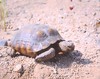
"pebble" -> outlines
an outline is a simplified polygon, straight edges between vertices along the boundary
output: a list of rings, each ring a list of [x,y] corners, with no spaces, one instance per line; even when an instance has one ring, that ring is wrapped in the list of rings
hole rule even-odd
[[[19,28],[16,28],[12,31],[16,31],[20,29]]]
[[[24,69],[23,70],[23,65],[22,64],[18,64],[14,67],[13,71],[15,72],[22,73]]]
[[[95,29],[97,33],[100,33],[100,22],[97,22],[96,24],[96,28]]]
[[[74,6],[70,6],[69,9],[72,10],[73,10]]]
[[[1,53],[0,56],[1,57],[2,57]]]
[[[53,72],[54,74],[58,74],[57,65],[55,65],[54,69],[53,67]]]

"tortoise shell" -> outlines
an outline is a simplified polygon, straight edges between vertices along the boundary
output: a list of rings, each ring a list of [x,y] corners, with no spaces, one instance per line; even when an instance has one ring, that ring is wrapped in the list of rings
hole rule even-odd
[[[22,28],[17,32],[11,41],[11,45],[14,49],[22,54],[29,56],[34,57],[37,55],[37,52],[47,48],[48,47],[52,44],[53,44],[60,40],[64,40],[62,38],[56,29],[50,28],[50,27],[46,25],[42,25],[37,24],[33,25],[29,25]]]

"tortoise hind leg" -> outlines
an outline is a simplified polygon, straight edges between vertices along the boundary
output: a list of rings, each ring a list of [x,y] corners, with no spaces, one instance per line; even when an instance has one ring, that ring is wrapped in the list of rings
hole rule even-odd
[[[55,49],[53,48],[51,48],[47,51],[42,53],[37,56],[36,55],[35,61],[38,62],[45,61],[50,59],[54,57],[55,55]]]

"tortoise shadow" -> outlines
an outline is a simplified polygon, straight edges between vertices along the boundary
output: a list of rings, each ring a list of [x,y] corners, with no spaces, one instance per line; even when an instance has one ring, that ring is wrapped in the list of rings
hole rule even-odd
[[[59,55],[52,59],[52,60],[39,63],[41,64],[49,66],[55,66],[56,63],[57,67],[64,68],[70,67],[72,64],[73,63],[75,62],[77,64],[87,65],[88,64],[93,63],[90,59],[86,59],[82,58],[82,53],[80,51],[76,50],[72,51],[74,52],[69,53],[66,55]]]

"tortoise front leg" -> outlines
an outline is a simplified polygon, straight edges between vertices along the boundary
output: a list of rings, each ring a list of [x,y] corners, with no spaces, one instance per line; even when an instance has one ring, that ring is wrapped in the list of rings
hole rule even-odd
[[[36,55],[35,61],[38,62],[39,62],[51,59],[52,58],[55,56],[55,49],[53,48],[51,48],[47,51],[42,53],[37,56]]]

